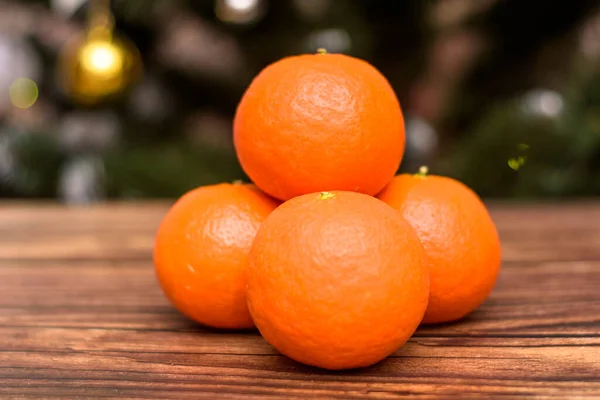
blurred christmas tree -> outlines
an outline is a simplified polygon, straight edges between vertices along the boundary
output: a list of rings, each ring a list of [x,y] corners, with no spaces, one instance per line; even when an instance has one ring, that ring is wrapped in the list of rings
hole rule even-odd
[[[456,175],[483,195],[502,197],[579,196],[600,194],[600,12],[595,1],[553,2],[506,0],[465,1],[325,0],[114,0],[111,4],[117,35],[130,39],[135,47],[101,48],[90,68],[103,67],[102,74],[111,72],[107,60],[123,62],[139,52],[144,73],[130,89],[126,82],[137,77],[135,60],[110,80],[116,87],[82,85],[82,67],[63,45],[82,37],[89,12],[104,1],[66,0],[34,1],[0,0],[0,137],[0,197],[56,197],[78,203],[113,198],[174,197],[197,185],[244,178],[232,150],[231,121],[238,101],[253,76],[269,63],[288,55],[314,51],[319,47],[368,59],[387,76],[397,92],[407,118],[407,155],[402,170],[414,170],[424,163],[431,164],[433,173]],[[92,99],[74,95],[74,86],[65,85],[65,70],[72,83],[96,95],[118,88],[113,95]]]

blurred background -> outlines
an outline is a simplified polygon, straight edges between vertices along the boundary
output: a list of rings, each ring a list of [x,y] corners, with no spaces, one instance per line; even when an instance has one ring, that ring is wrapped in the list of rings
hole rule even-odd
[[[69,204],[84,204],[113,199],[173,198],[198,185],[246,178],[237,163],[232,144],[232,120],[237,104],[249,82],[266,65],[282,57],[323,48],[367,59],[387,76],[400,98],[406,119],[407,153],[400,170],[413,172],[426,163],[433,173],[455,176],[486,197],[528,199],[600,196],[600,3],[596,0],[437,0],[111,0],[0,0],[0,198],[56,199]]]

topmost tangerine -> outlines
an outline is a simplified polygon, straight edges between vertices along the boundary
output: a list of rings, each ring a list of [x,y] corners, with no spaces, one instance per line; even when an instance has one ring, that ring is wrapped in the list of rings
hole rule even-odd
[[[367,62],[347,55],[320,53],[288,57],[269,65],[256,76],[243,96],[237,110],[234,123],[234,141],[238,157],[244,170],[259,188],[278,199],[285,200],[304,194],[321,191],[346,190],[375,195],[391,180],[398,168],[404,153],[405,141],[404,122],[399,102],[390,84],[380,72]]]

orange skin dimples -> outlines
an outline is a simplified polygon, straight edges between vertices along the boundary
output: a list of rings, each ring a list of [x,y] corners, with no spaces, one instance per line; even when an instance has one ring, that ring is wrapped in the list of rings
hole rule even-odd
[[[411,224],[420,238],[426,250],[431,277],[430,301],[422,323],[439,323],[457,320],[471,313],[485,300],[492,290],[497,278],[501,263],[501,246],[496,228],[486,208],[477,195],[465,185],[451,178],[431,175],[410,175],[404,174],[394,178],[378,198],[400,211],[401,215]]]
[[[245,293],[245,271],[249,251],[254,237],[264,219],[277,207],[279,203],[257,190],[253,185],[231,184],[220,184],[197,188],[183,196],[169,211],[160,225],[156,238],[154,252],[155,268],[159,283],[167,297],[181,312],[197,322],[212,327],[233,329],[254,327],[247,305]]]
[[[265,68],[251,83],[238,106],[234,122],[234,143],[240,163],[248,175],[259,188],[272,196],[285,201],[299,195],[320,191],[345,190],[375,195],[391,180],[400,165],[405,146],[405,137],[403,116],[396,95],[385,77],[367,62],[341,54],[315,54],[289,57],[276,62]]]
[[[418,238],[406,221],[393,209],[375,198],[354,192],[330,192],[321,194],[315,193],[295,198],[283,204],[268,217],[260,228],[250,254],[247,272],[249,308],[257,326],[265,339],[282,353],[295,360],[310,365],[335,370],[368,366],[381,360],[395,351],[407,341],[420,323],[426,308],[429,294],[429,277],[424,261],[424,250]]]

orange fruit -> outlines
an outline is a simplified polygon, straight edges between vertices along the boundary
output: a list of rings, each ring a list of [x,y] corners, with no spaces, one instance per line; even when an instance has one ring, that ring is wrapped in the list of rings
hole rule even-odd
[[[198,188],[187,193],[173,205],[164,218],[158,230],[154,250],[154,262],[158,280],[169,301],[185,315],[202,324],[218,328],[250,328],[254,326],[247,308],[245,293],[245,269],[251,244],[262,221],[277,207],[278,203],[256,189],[253,185],[233,184],[220,184]]]
[[[339,54],[312,54],[285,58],[268,66],[256,76],[243,96],[236,112],[234,124],[234,143],[240,163],[247,174],[260,189],[282,201],[308,193],[335,190],[345,190],[375,195],[392,179],[402,159],[405,145],[405,137],[403,117],[397,97],[385,77],[371,65],[359,59]]]
[[[416,175],[405,174],[395,177],[389,185],[378,195],[380,199],[400,211],[402,216],[412,225],[423,243],[427,254],[431,283],[429,304],[422,323],[440,323],[460,319],[474,310],[483,302],[493,289],[501,265],[501,249],[497,230],[485,206],[476,194],[465,185],[453,179],[440,176],[426,175],[426,169]]]
[[[427,305],[429,281],[428,272],[423,260],[424,250],[415,233],[397,212],[379,200],[363,194],[339,191],[304,195],[286,202],[271,214],[260,228],[250,252],[247,274],[247,294],[250,311],[258,328],[265,339],[283,354],[305,364],[330,369],[344,369],[367,366],[376,363],[392,353],[405,343],[419,325]]]

